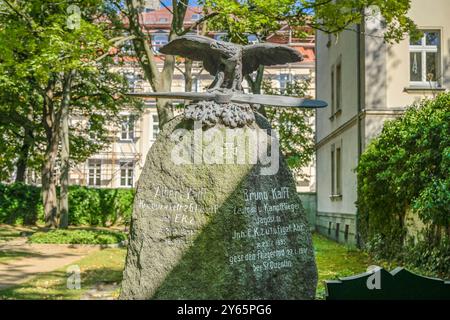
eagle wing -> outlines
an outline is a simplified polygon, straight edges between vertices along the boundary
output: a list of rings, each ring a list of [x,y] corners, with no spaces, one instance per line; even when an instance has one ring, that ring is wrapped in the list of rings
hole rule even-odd
[[[159,52],[171,55],[177,55],[196,61],[202,61],[205,69],[212,75],[216,75],[220,62],[221,50],[217,47],[215,45],[217,41],[213,39],[204,36],[190,35],[186,35],[173,40],[166,45],[160,48]]]
[[[243,75],[249,74],[257,70],[260,65],[268,66],[273,65],[284,64],[288,63],[299,62],[303,60],[302,54],[295,49],[285,45],[269,43],[258,43],[260,44],[247,45],[243,47]]]

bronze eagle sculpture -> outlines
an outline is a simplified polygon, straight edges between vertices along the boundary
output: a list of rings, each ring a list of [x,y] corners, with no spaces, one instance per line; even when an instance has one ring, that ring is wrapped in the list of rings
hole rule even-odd
[[[196,61],[202,61],[204,69],[216,78],[209,87],[209,91],[220,89],[229,89],[235,91],[243,91],[242,86],[243,77],[256,71],[260,65],[269,66],[303,61],[303,57],[298,51],[290,47],[283,45],[268,43],[253,44],[244,46],[230,42],[218,41],[208,37],[193,35],[187,35],[171,41],[160,49],[160,53],[172,55],[178,55]]]
[[[323,101],[295,97],[271,95],[251,94],[244,94],[242,83],[244,76],[252,73],[258,69],[260,65],[267,66],[298,62],[303,60],[302,55],[296,50],[288,46],[279,44],[265,43],[246,45],[242,45],[217,40],[203,36],[191,35],[186,35],[175,39],[160,48],[159,52],[168,55],[176,55],[196,61],[202,61],[204,69],[215,77],[207,92],[163,92],[133,93],[128,95],[136,97],[146,97],[190,100],[194,102],[187,105],[184,110],[184,118],[200,121],[210,127],[218,123],[222,123],[229,127],[238,127],[254,123],[254,109],[261,105],[286,107],[319,108],[326,107],[327,103]]]

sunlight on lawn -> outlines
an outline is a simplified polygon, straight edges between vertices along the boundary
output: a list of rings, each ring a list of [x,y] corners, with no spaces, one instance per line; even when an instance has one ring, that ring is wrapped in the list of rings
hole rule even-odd
[[[75,263],[80,266],[81,272],[81,290],[71,290],[67,289],[67,278],[66,267],[49,273],[42,274],[24,283],[19,286],[0,291],[0,299],[80,299],[84,293],[98,283],[115,283],[120,284],[126,253],[126,249],[122,248],[110,248],[95,252]],[[360,251],[329,240],[322,236],[315,234],[313,238],[319,274],[319,281],[317,291],[317,298],[322,299],[325,297],[325,291],[324,280],[330,280],[364,272],[371,263],[369,257]],[[114,295],[118,297],[118,290]]]
[[[73,264],[79,266],[81,271],[81,290],[71,290],[67,289],[67,278],[66,267],[48,273],[42,274],[18,286],[7,289],[0,292],[0,299],[80,299],[83,294],[93,286],[98,283],[117,283],[121,281],[126,251],[124,248],[108,248],[93,253]]]

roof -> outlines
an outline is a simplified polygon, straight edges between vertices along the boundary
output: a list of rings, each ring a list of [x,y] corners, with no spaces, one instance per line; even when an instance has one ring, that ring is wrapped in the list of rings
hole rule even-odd
[[[142,13],[144,25],[148,28],[155,28],[166,29],[170,28],[173,16],[171,12],[172,12],[172,6],[167,6],[153,11],[147,12]],[[189,6],[186,11],[184,22],[185,25],[193,24],[200,17],[196,17],[193,15],[202,15],[203,7],[193,6]]]
[[[271,35],[267,38],[267,42],[274,43],[285,44],[295,48],[302,54],[304,59],[301,63],[306,64],[314,63],[316,57],[315,52],[315,38],[311,36],[307,38],[297,38],[292,35],[288,25],[284,25],[281,30]],[[142,21],[146,32],[152,33],[167,33],[171,28],[172,16],[172,6],[163,6],[156,10],[142,13],[143,19]],[[189,6],[186,11],[184,22],[185,27],[191,25],[201,17],[196,17],[193,15],[203,15],[203,7],[199,6]],[[123,61],[136,61],[136,59],[131,57],[123,57]],[[160,63],[164,60],[162,56],[156,55],[155,57]],[[214,36],[215,32],[211,32],[207,35]]]

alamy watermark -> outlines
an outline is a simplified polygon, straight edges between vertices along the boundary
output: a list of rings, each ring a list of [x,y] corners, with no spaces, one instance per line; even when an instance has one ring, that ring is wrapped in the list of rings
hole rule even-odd
[[[367,278],[366,285],[369,290],[380,290],[381,288],[381,267],[373,265],[367,268],[367,272],[373,273]]]
[[[279,169],[279,136],[277,130],[245,127],[243,128],[221,128],[215,127],[203,130],[202,126],[202,122],[195,121],[193,130],[182,128],[174,130],[170,137],[171,141],[175,142],[175,146],[172,150],[171,155],[172,162],[177,165],[196,164],[252,165],[261,164],[259,175],[273,175],[277,173]]]
[[[80,290],[81,288],[81,271],[79,266],[77,265],[71,265],[66,269],[67,277],[67,289],[72,290]]]
[[[67,28],[71,30],[79,29],[81,24],[81,12],[80,8],[76,5],[73,4],[68,6],[66,11],[68,15],[66,22]]]

